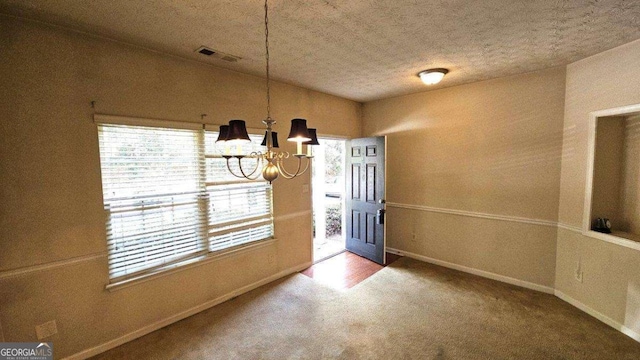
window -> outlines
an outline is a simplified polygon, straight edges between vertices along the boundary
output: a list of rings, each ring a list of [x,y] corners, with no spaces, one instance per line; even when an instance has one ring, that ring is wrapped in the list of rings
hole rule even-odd
[[[273,237],[271,185],[266,182],[252,181],[235,177],[228,172],[225,161],[214,146],[217,133],[205,131],[197,124],[166,124],[174,127],[154,127],[143,121],[131,121],[126,125],[114,123],[124,119],[97,115],[104,202],[106,220],[110,278],[112,283],[154,272],[205,256],[209,253]],[[261,138],[252,135],[252,143],[244,146],[243,151],[259,151]],[[249,165],[252,159],[245,159]]]
[[[226,160],[218,152],[214,142],[218,136],[217,132],[207,131],[205,136],[206,142],[206,189],[209,200],[209,250],[214,251],[271,237],[273,233],[271,185],[265,181],[252,181],[235,177],[227,169]],[[249,135],[253,142],[241,146],[238,152],[246,154],[266,150],[260,144],[263,136]],[[254,170],[252,166],[256,163],[254,159],[243,159],[243,168]],[[240,173],[236,162],[231,161],[231,168],[236,174]]]

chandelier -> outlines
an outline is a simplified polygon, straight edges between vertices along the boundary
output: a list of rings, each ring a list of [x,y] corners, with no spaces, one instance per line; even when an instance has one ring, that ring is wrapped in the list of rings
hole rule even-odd
[[[267,118],[262,121],[266,126],[266,132],[261,145],[266,147],[266,152],[252,152],[248,154],[241,154],[240,146],[237,147],[239,154],[233,155],[226,154],[221,156],[226,159],[227,170],[236,177],[252,180],[257,180],[261,176],[270,183],[280,176],[291,179],[304,174],[308,169],[310,160],[313,156],[311,146],[319,145],[317,138],[316,129],[308,128],[305,119],[296,118],[291,120],[290,132],[287,140],[297,143],[295,155],[284,151],[273,150],[279,148],[277,132],[271,130],[276,121],[270,117],[270,89],[268,8],[268,0],[265,0],[264,8],[265,12],[264,22],[265,26],[266,91],[267,109]],[[246,127],[245,120],[231,120],[228,125],[220,125],[219,134],[216,144],[233,145],[251,142]],[[297,169],[291,172],[285,169],[284,160],[292,156],[297,159]],[[242,159],[255,159],[255,164],[248,169],[243,168]],[[233,170],[230,163],[237,159],[238,174]],[[302,147],[304,143],[307,147],[307,152],[303,154]],[[302,167],[303,158],[306,166]]]

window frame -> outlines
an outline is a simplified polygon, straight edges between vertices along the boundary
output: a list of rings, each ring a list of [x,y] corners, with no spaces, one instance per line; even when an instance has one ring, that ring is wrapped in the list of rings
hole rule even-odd
[[[211,250],[211,230],[215,228],[215,221],[211,217],[209,206],[198,211],[197,216],[204,219],[203,225],[206,229],[201,240],[204,244],[201,250],[185,259],[177,259],[162,265],[141,269],[128,274],[112,277],[112,270],[111,263],[112,255],[110,247],[111,241],[108,232],[106,238],[109,274],[108,284],[104,287],[109,291],[113,291],[155,278],[204,264],[225,257],[266,246],[275,242],[275,227],[273,207],[273,186],[265,182],[265,191],[268,199],[264,200],[268,205],[268,213],[263,216],[263,222],[268,224],[269,230],[266,237],[248,240],[238,244],[234,244]],[[206,141],[209,132],[217,132],[218,126],[207,124],[127,117],[98,114],[94,114],[94,121],[97,130],[101,125],[132,126],[139,127],[160,128],[164,130],[181,130],[188,129],[197,132],[197,141],[202,150],[196,155],[194,160],[198,163],[199,171],[203,173],[205,181],[198,185],[198,191],[207,195],[207,204],[209,200],[209,187],[211,183],[207,177],[207,158]],[[99,149],[101,184],[104,190],[103,163],[102,144],[99,140],[98,145]],[[263,130],[259,129],[248,129],[254,145]],[[234,183],[244,183],[254,185],[256,181],[238,179]],[[110,214],[106,214],[105,227],[109,232]],[[109,205],[105,200],[105,195],[103,189],[103,205],[106,212]],[[226,186],[223,181],[219,186]],[[200,222],[200,218],[193,221]]]

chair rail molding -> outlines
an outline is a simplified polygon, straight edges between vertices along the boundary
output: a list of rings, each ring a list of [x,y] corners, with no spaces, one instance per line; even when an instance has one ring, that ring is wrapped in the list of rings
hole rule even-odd
[[[4,271],[0,272],[0,281],[11,278],[28,274],[34,272],[44,271],[67,266],[89,261],[105,258],[108,256],[107,251],[98,253],[75,257],[46,263],[28,266]]]
[[[416,210],[428,212],[439,213],[454,215],[471,217],[494,220],[514,222],[540,226],[557,227],[558,223],[555,221],[512,216],[486,213],[462,210],[451,209],[434,207],[419,205],[398,203],[394,202],[387,202],[387,206],[397,208]]]

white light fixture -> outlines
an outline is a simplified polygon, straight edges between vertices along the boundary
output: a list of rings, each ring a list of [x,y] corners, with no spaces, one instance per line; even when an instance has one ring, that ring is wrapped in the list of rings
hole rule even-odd
[[[436,68],[432,69],[421,71],[418,75],[423,82],[427,85],[433,85],[439,83],[443,78],[450,70],[443,68]]]
[[[265,0],[265,22],[265,44],[267,117],[263,122],[266,126],[266,130],[262,145],[267,148],[265,153],[255,152],[248,154],[231,155],[227,154],[221,156],[226,159],[228,171],[234,176],[251,180],[257,180],[261,176],[270,183],[281,175],[287,179],[292,179],[305,173],[308,168],[310,160],[313,156],[311,146],[319,145],[316,134],[316,129],[307,128],[305,119],[291,119],[291,128],[287,140],[297,143],[296,154],[274,150],[278,145],[277,133],[271,130],[276,121],[270,117],[270,88],[268,8],[268,0]],[[220,126],[219,136],[216,143],[222,142],[226,145],[234,144],[240,142],[251,142],[246,129],[245,120],[231,120],[228,125]],[[284,160],[292,156],[297,159],[297,167],[295,172],[289,172],[284,167]],[[256,159],[255,167],[246,171],[240,161],[244,158]],[[231,159],[236,159],[240,173],[238,174],[232,170],[230,163]],[[307,152],[303,153],[302,144],[307,145]],[[302,165],[302,159],[306,159],[304,169]]]

